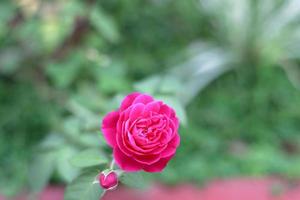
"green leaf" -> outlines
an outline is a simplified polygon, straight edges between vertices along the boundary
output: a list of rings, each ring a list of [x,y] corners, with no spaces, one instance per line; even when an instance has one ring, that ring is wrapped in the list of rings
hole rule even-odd
[[[59,148],[64,145],[64,139],[62,135],[58,133],[49,133],[42,141],[39,145],[40,148],[44,150],[55,149]]]
[[[164,76],[155,75],[147,78],[134,84],[134,88],[139,91],[151,94],[159,93],[166,94],[176,94],[181,92],[183,88],[181,83],[179,82],[178,78],[173,77],[168,75]]]
[[[180,93],[183,89],[182,83],[180,83],[179,79],[173,76],[164,76],[161,81],[159,91],[160,93],[169,94],[175,94]]]
[[[75,179],[67,188],[65,193],[64,200],[99,200],[104,193],[104,192],[101,187],[97,183],[93,183],[99,172],[96,170],[89,171],[85,172]]]
[[[157,92],[160,87],[161,79],[161,77],[159,76],[152,76],[150,77],[145,79],[134,84],[134,88],[138,91],[144,92],[152,95],[156,92]]]
[[[110,65],[104,68],[97,68],[97,72],[95,72],[96,77],[97,81],[97,88],[104,92],[111,93],[115,92],[119,93],[127,90],[130,89],[130,84],[127,77],[126,71],[126,67],[123,62],[116,59],[112,61]]]
[[[67,136],[78,137],[80,135],[81,127],[80,127],[82,123],[82,119],[80,122],[80,119],[72,116],[72,117],[65,118],[65,120],[63,122],[63,126],[65,134],[69,135]]]
[[[104,38],[105,38],[111,42],[116,42],[118,41],[120,37],[119,32],[117,28],[117,26],[113,19],[113,18],[106,14],[103,10],[98,7],[92,11],[92,12],[90,17],[91,23],[96,29],[98,32],[102,34]]]
[[[5,75],[10,75],[14,73],[20,68],[22,59],[25,55],[23,51],[18,48],[7,48],[6,50],[2,50],[0,54],[0,65],[1,65],[0,69],[0,73],[7,74]]]
[[[102,146],[107,146],[106,142],[103,137],[101,132],[99,135],[100,130],[96,132],[88,132],[79,136],[79,141],[80,139],[81,143],[88,147],[93,148],[98,148]]]
[[[77,152],[77,150],[69,146],[65,146],[65,147],[56,152],[57,157],[56,164],[57,171],[61,178],[67,182],[69,183],[70,182],[76,177],[77,177],[79,173],[79,169],[78,168],[74,168],[72,164],[71,166],[70,160]]]
[[[29,170],[29,186],[32,192],[38,192],[42,190],[48,183],[55,168],[55,154],[52,152],[48,152],[46,153],[40,154],[35,156],[34,160],[30,163]]]
[[[149,181],[145,179],[143,172],[137,172],[133,173],[125,173],[121,175],[120,181],[127,186],[133,188],[144,189],[148,187],[149,185]]]
[[[89,149],[81,152],[70,160],[70,162],[73,166],[78,167],[88,167],[103,164],[107,163],[108,161],[107,157],[99,150],[95,149]]]
[[[80,68],[80,62],[78,59],[80,58],[76,58],[75,60],[75,54],[74,56],[74,60],[72,56],[68,61],[69,62],[55,63],[49,63],[46,69],[46,72],[47,74],[53,82],[58,88],[65,88],[71,85],[71,84],[75,79],[79,72]]]

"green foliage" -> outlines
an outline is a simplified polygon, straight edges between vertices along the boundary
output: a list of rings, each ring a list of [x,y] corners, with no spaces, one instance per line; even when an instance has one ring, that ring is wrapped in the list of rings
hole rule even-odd
[[[255,176],[270,175],[283,175],[289,178],[297,178],[300,174],[293,168],[299,165],[299,136],[296,131],[300,129],[298,121],[299,117],[299,91],[292,86],[290,82],[286,79],[284,72],[279,68],[258,68],[255,74],[256,79],[253,79],[253,74],[249,74],[248,71],[239,70],[234,73],[229,73],[204,90],[202,94],[188,106],[187,113],[189,117],[189,127],[181,129],[180,133],[184,140],[181,140],[181,145],[176,156],[171,162],[162,174],[158,176],[168,183],[176,183],[179,181],[190,181],[201,182],[209,178],[214,178],[241,175],[251,175]]]
[[[46,154],[46,153],[39,155],[35,155],[35,157],[30,166],[28,176],[30,177],[29,186],[32,191],[37,192],[41,191],[48,183],[55,169],[55,154],[51,152]]]
[[[96,179],[99,172],[95,170],[88,170],[88,172],[85,172],[78,177],[67,187],[64,198],[66,200],[87,200],[85,199],[94,200],[99,200],[101,196],[102,196],[104,192],[101,188],[98,183],[93,183],[95,179]]]
[[[120,181],[127,186],[133,188],[144,189],[148,187],[149,186],[149,182],[145,177],[146,172],[137,172],[133,173],[125,173],[121,175]]]
[[[104,154],[100,151],[96,149],[90,149],[83,151],[78,154],[71,159],[70,161],[73,166],[78,167],[89,167],[93,166],[107,163],[108,161]]]
[[[24,82],[19,83],[15,82],[10,83],[2,80],[0,82],[0,157],[1,155],[0,164],[1,171],[0,176],[0,192],[9,195],[14,194],[24,186],[22,185],[26,182],[29,159],[34,152],[32,146],[44,136],[50,124],[54,122],[55,112],[57,109],[51,103],[40,98],[32,85]]]
[[[119,34],[119,32],[115,23],[111,17],[105,13],[104,14],[104,10],[100,9],[100,7],[95,7],[91,13],[90,19],[91,21],[91,23],[100,34],[106,39],[114,43],[118,41],[120,37]]]
[[[300,105],[299,34],[299,0],[266,0],[262,1],[208,0],[196,1],[192,0],[156,1],[125,0],[81,1],[46,1],[34,0],[25,5],[20,1],[2,0],[0,11],[0,192],[12,196],[24,188],[37,192],[49,183],[72,183],[67,190],[66,199],[90,199],[87,195],[94,194],[92,198],[99,198],[101,192],[97,184],[91,184],[98,172],[104,169],[110,158],[111,152],[100,131],[102,117],[109,111],[116,109],[125,95],[135,90],[148,93],[172,106],[176,111],[181,122],[181,144],[176,156],[162,173],[156,175],[124,174],[122,180],[126,185],[143,185],[149,180],[154,179],[170,183],[177,183],[181,181],[194,181],[199,183],[211,178],[241,175],[280,175],[290,178],[300,178],[298,155],[300,151],[299,134]],[[85,171],[92,166],[98,169],[92,173]]]

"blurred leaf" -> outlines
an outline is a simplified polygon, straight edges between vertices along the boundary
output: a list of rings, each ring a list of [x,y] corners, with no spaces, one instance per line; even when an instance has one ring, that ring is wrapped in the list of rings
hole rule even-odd
[[[47,152],[45,153],[41,153],[35,156],[29,167],[29,186],[32,191],[37,192],[41,191],[48,183],[55,168],[55,163],[56,155],[52,152]]]
[[[73,158],[73,157],[78,151],[71,147],[65,146],[65,147],[56,152],[57,157],[56,164],[57,169],[58,173],[63,180],[69,183],[70,182],[79,174],[79,169],[73,167],[70,163],[71,158]]]
[[[99,200],[103,194],[104,191],[102,189],[98,183],[93,183],[99,172],[95,170],[89,170],[89,171],[82,174],[77,178],[69,185],[68,186],[65,192],[64,199],[65,200]]]
[[[182,85],[180,81],[179,81],[177,77],[168,75],[162,76],[158,75],[154,75],[147,78],[134,84],[134,88],[138,91],[144,92],[150,94],[155,94],[159,93],[164,94],[175,94],[179,93],[182,89]]]
[[[89,109],[85,106],[75,100],[71,99],[67,106],[68,108],[75,116],[71,117],[70,117],[68,121],[65,121],[65,128],[68,130],[75,132],[75,133],[82,130],[95,130],[99,129],[100,125],[101,118],[97,115],[95,114]]]
[[[293,86],[299,90],[300,90],[300,69],[299,65],[297,65],[293,63],[283,63],[282,66],[286,73],[290,81],[293,85]]]
[[[81,118],[84,119],[89,119],[96,118],[95,114],[90,110],[82,104],[77,101],[74,99],[70,99],[70,100],[67,105],[69,110],[76,116]]]
[[[4,51],[0,51],[0,73],[8,75],[14,73],[21,67],[20,64],[24,56],[24,52],[21,49],[17,48],[8,48]]]
[[[71,99],[81,105],[94,112],[98,112],[105,108],[106,106],[106,102],[104,98],[102,93],[96,92],[94,91],[97,90],[96,86],[93,84],[80,84],[77,93],[71,96]]]
[[[49,76],[53,81],[56,86],[60,88],[64,88],[70,85],[76,77],[80,68],[78,61],[74,59],[70,59],[69,62],[59,63],[50,63],[47,67],[46,71]]]
[[[152,95],[159,90],[159,88],[161,81],[161,77],[157,76],[152,76],[145,79],[134,84],[134,88],[138,91],[150,94],[152,94]]]
[[[79,136],[81,130],[82,122],[79,118],[73,117],[68,117],[70,118],[66,118],[63,123],[64,132],[68,135],[74,137],[78,137],[78,134]]]
[[[71,164],[76,167],[89,167],[97,165],[104,164],[108,162],[108,160],[104,154],[99,150],[95,149],[89,149],[79,153],[79,154],[73,157],[70,161]]]
[[[136,172],[134,173],[125,173],[121,175],[120,180],[122,183],[131,188],[145,189],[146,188],[150,185],[149,184],[148,180],[145,179],[143,172]]]
[[[167,76],[162,77],[162,79],[160,83],[159,92],[165,94],[176,94],[181,93],[179,92],[183,90],[182,84],[178,79],[178,78],[174,76],[169,75]]]
[[[57,13],[53,13],[52,16],[45,18],[41,24],[40,31],[43,38],[42,39],[45,46],[47,50],[53,51],[59,44],[62,40],[64,35],[65,28],[58,17],[57,16],[56,17]]]
[[[42,141],[39,145],[40,148],[45,149],[54,149],[62,146],[64,143],[65,142],[63,138],[60,134],[56,133],[49,133]]]
[[[5,1],[3,2],[2,3],[2,4],[0,8],[0,19],[4,22],[9,20],[13,14],[14,9],[15,9],[14,5],[9,2]],[[3,24],[4,26],[4,23],[1,23],[1,25]]]
[[[100,132],[100,136],[99,138],[99,133],[97,132],[88,132],[85,134],[80,135],[79,139],[81,142],[83,144],[87,146],[92,148],[93,147],[99,147],[97,148],[101,147],[106,146],[106,143],[101,133]]]
[[[118,31],[117,26],[114,21],[113,18],[108,15],[100,8],[99,7],[95,7],[91,13],[90,19],[92,24],[96,29],[98,32],[102,34],[104,38],[105,38],[111,42],[115,43],[116,42],[120,39],[120,36]]]
[[[207,42],[195,42],[186,49],[186,54],[187,52],[189,58],[174,68],[171,73],[177,78],[181,85],[180,89],[178,92],[177,96],[179,100],[183,105],[187,105],[205,88],[213,81],[218,78],[226,72],[232,69],[236,66],[234,63],[234,57],[231,51],[214,45],[214,44]]]
[[[123,63],[119,61],[114,61],[108,67],[102,68],[97,68],[97,70],[95,74],[97,79],[97,87],[102,91],[107,92],[105,93],[120,92],[125,91],[129,89],[130,87],[129,83],[127,78],[126,69]]]

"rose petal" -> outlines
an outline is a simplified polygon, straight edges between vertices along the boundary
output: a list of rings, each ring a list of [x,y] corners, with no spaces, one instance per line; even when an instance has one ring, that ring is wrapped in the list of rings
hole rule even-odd
[[[179,123],[177,118],[173,118],[175,119],[170,119],[169,122],[169,126],[173,131],[174,129],[174,131],[178,129],[178,123]]]
[[[136,161],[131,157],[126,156],[123,152],[119,150],[120,149],[116,147],[113,151],[113,155],[117,165],[123,170],[127,172],[133,172],[138,171],[142,169],[143,165]]]
[[[140,95],[136,97],[132,103],[132,105],[137,103],[141,103],[146,105],[147,104],[155,100],[150,96],[145,94],[140,94]]]
[[[167,145],[162,145],[164,146],[160,146],[155,149],[152,151],[150,152],[153,154],[161,154],[167,147]]]
[[[151,165],[145,165],[143,168],[144,171],[153,173],[156,172],[160,172],[165,168],[169,161],[174,155],[172,155],[172,156],[160,159],[159,161]]]
[[[120,111],[124,111],[125,110],[132,105],[132,103],[135,99],[137,96],[141,95],[141,94],[137,92],[134,92],[126,96],[122,102],[120,107]]]
[[[164,104],[160,106],[160,110],[159,113],[161,114],[165,114],[169,117],[170,116],[172,111],[171,110],[171,109],[168,105]]]
[[[130,157],[133,155],[145,155],[145,153],[143,152],[138,151],[140,150],[135,149],[129,145],[127,141],[126,143],[124,136],[123,138],[123,135],[119,134],[117,134],[117,145],[122,152],[126,155]]]
[[[160,101],[154,101],[149,103],[145,106],[144,115],[145,117],[150,116],[150,113],[158,113],[160,109],[160,107],[162,104],[162,102]]]
[[[133,157],[137,162],[147,165],[151,165],[159,161],[160,159],[160,155],[158,154],[154,155],[140,155],[142,156],[134,155]]]
[[[142,116],[143,110],[144,112],[145,105],[144,105],[140,103],[132,105],[129,109],[131,109],[129,116],[129,119],[132,121],[136,119],[141,116]]]
[[[102,127],[107,128],[116,128],[116,124],[118,120],[119,116],[119,112],[118,111],[115,111],[111,112],[107,114],[106,115],[103,119],[102,123]]]
[[[145,146],[143,145],[139,145],[135,139],[135,144],[134,146],[127,141],[127,137],[124,135],[120,133],[117,133],[116,139],[117,141],[117,145],[122,152],[126,155],[130,157],[133,155],[143,156],[149,154],[158,154],[162,152],[168,146],[166,145],[161,146],[158,144],[149,144]]]
[[[174,154],[175,154],[177,148],[180,144],[180,138],[178,134],[176,134],[172,140],[170,142],[165,150],[161,153],[161,157],[163,158],[168,157]]]
[[[179,121],[177,117],[175,116],[172,118],[171,119],[173,123],[175,128],[178,129],[179,127]]]
[[[127,139],[129,140],[127,140],[129,144],[132,148],[136,150],[140,150],[141,148],[137,146],[137,145],[134,138],[131,134],[127,132]]]
[[[116,144],[116,127],[119,117],[119,113],[118,111],[114,111],[107,114],[104,118],[102,122],[102,127],[101,129],[104,137],[108,144],[112,147],[114,147]]]
[[[132,146],[132,144],[131,144],[127,141],[126,140],[125,136],[121,134],[117,134],[117,145],[124,154],[128,156],[137,155],[143,155],[148,154],[154,149],[143,149],[140,147],[136,145]],[[154,146],[156,146],[155,144]]]

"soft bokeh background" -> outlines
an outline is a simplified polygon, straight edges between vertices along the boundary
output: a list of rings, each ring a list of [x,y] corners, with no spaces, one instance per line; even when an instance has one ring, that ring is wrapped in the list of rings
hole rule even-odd
[[[11,196],[26,189],[38,191],[48,184],[65,184],[70,182],[80,173],[80,169],[72,166],[69,161],[77,153],[88,148],[102,149],[108,156],[111,151],[101,137],[99,127],[104,114],[116,108],[123,97],[133,91],[145,92],[165,101],[175,108],[181,121],[180,131],[182,142],[177,154],[163,173],[145,177],[167,184],[178,184],[184,182],[199,184],[215,178],[246,176],[276,176],[294,180],[300,177],[300,41],[300,0],[137,0],[64,0],[1,0],[0,7],[0,193]]]

